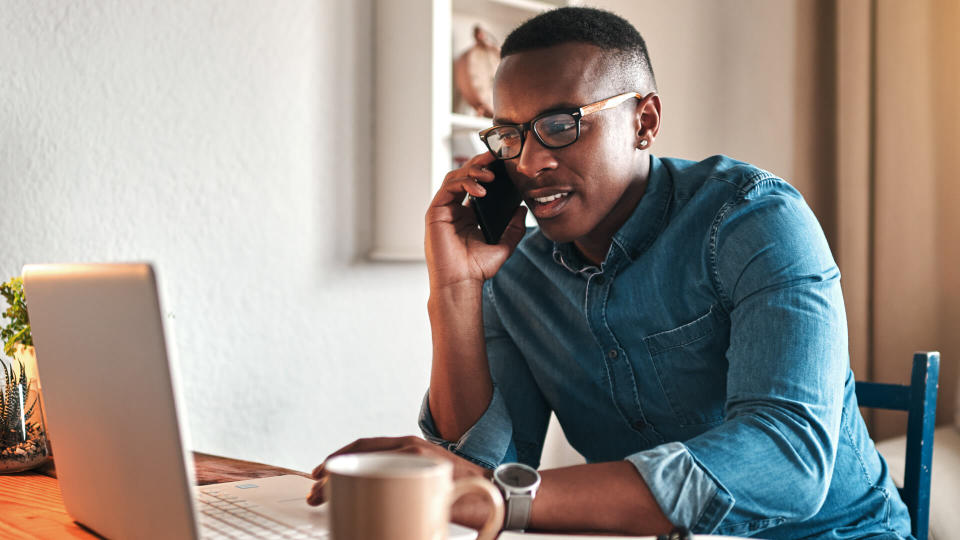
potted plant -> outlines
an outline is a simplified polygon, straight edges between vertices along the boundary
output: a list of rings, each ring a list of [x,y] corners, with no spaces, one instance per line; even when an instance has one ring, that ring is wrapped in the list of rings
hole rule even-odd
[[[1,315],[10,321],[0,327],[0,338],[3,342],[3,354],[0,358],[0,367],[2,375],[0,382],[0,473],[25,471],[42,464],[48,459],[49,453],[43,415],[39,381],[37,377],[36,360],[21,279],[14,278],[0,286],[0,294],[6,301],[9,307]]]

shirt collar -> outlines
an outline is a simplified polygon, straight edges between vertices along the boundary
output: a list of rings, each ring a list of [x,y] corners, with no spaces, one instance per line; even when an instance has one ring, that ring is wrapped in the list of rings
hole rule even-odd
[[[656,156],[651,155],[648,182],[644,194],[629,218],[614,235],[612,242],[604,263],[615,256],[615,250],[632,260],[636,258],[646,250],[660,234],[666,224],[673,183],[668,170]],[[590,264],[581,257],[572,243],[553,243],[553,259],[568,270],[579,274],[597,272],[596,267]]]

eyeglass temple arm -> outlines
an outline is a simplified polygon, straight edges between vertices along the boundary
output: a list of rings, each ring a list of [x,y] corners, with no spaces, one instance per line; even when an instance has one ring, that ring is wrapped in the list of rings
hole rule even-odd
[[[644,96],[636,92],[628,92],[587,105],[579,109],[582,117],[597,112],[611,108],[616,107],[625,101],[632,98],[636,98],[641,101],[653,94],[653,92]]]

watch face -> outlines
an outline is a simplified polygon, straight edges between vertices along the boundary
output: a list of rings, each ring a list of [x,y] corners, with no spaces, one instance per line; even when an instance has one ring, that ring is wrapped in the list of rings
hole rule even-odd
[[[511,487],[522,488],[530,487],[536,483],[538,479],[537,474],[528,469],[517,466],[511,466],[499,471],[498,476],[499,480],[504,484]]]

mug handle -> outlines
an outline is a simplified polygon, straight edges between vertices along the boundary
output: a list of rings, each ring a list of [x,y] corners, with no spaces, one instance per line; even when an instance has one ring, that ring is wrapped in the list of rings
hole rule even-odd
[[[492,485],[488,480],[478,477],[461,478],[455,482],[453,494],[451,500],[451,504],[467,493],[474,492],[480,492],[486,496],[492,506],[492,510],[487,520],[479,531],[477,540],[495,540],[503,524],[504,516],[503,498],[499,490]]]

